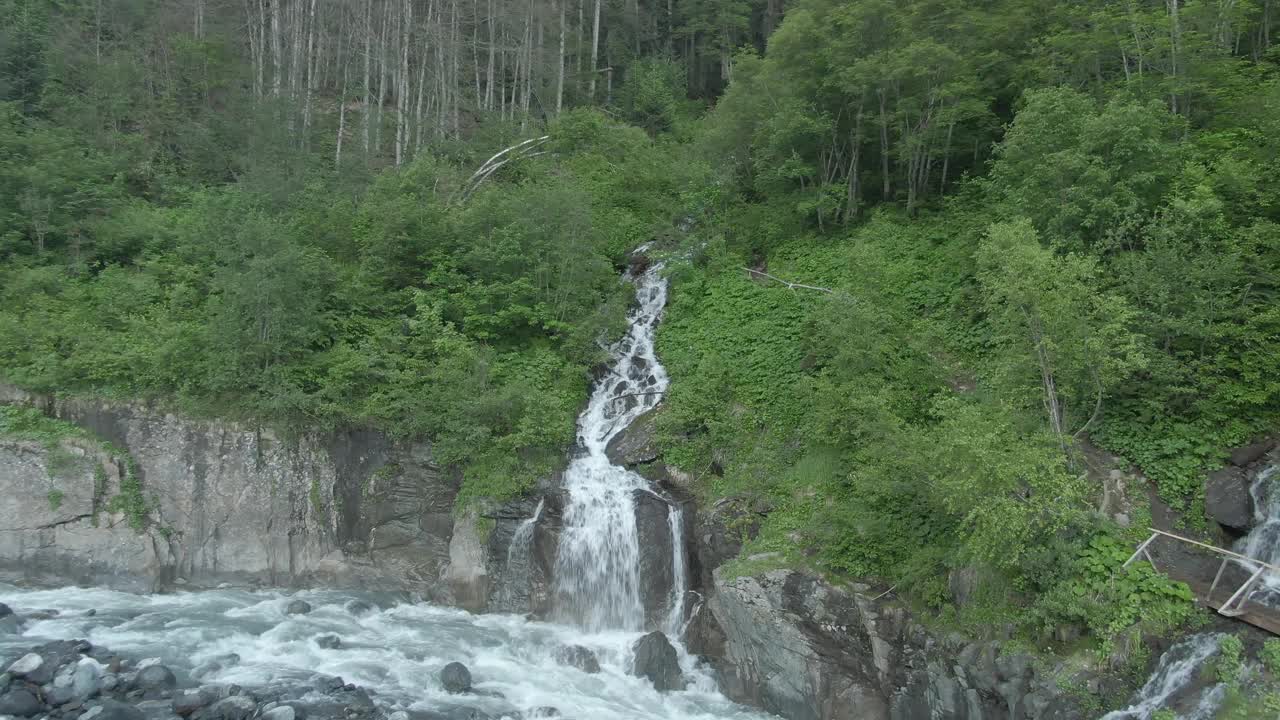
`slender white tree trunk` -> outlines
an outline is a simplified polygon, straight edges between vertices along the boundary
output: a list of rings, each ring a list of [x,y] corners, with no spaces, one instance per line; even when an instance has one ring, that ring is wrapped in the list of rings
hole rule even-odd
[[[556,99],[555,111],[558,116],[562,112],[565,80],[566,25],[565,5],[568,0],[557,0],[559,15],[559,42]]]
[[[601,0],[595,0],[592,39],[591,62],[589,71],[590,75],[589,86],[589,102],[594,104],[596,93],[597,66],[598,60],[600,27],[601,15]]]
[[[280,4],[285,0],[269,0],[271,5],[271,40],[273,60],[273,81],[272,92],[275,97],[279,97],[281,89],[283,71],[282,62]]]

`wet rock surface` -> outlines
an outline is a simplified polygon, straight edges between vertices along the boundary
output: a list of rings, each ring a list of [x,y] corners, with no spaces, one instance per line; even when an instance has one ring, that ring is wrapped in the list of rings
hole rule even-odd
[[[838,588],[818,578],[794,571],[776,570],[756,576],[731,578],[718,573],[707,607],[718,635],[710,643],[705,628],[689,642],[717,667],[721,688],[733,699],[760,707],[790,720],[913,720],[930,717],[963,720],[1018,718],[1025,720],[1085,720],[1087,713],[1058,686],[1059,668],[1037,673],[1028,655],[1002,652],[997,642],[971,642],[959,637],[939,639],[914,622],[904,608],[873,601],[868,586]]]
[[[686,682],[680,667],[677,652],[663,633],[655,631],[642,636],[633,647],[634,656],[631,673],[636,676],[647,678],[659,692],[666,692],[685,689]]]

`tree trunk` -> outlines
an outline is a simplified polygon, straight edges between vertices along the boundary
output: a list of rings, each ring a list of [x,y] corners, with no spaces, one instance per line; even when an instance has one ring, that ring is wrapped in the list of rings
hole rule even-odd
[[[346,123],[346,113],[349,67],[349,56],[342,64],[342,85],[339,97],[339,122],[336,136],[335,163],[335,171],[341,171],[341,160]]]
[[[371,149],[372,109],[371,84],[372,20],[372,0],[365,0],[364,26],[363,84],[363,143],[367,159]]]
[[[412,3],[408,0],[402,0],[402,17],[400,67],[398,75],[399,81],[396,91],[397,125],[395,153],[395,162],[396,166],[403,165],[408,138],[407,113],[409,93],[409,51],[411,39],[412,11]]]
[[[306,50],[307,77],[305,81],[305,96],[303,114],[303,139],[304,147],[308,140],[308,135],[311,123],[311,111],[312,97],[316,77],[315,68],[312,60],[315,47],[316,23],[316,8],[317,0],[310,0]]]
[[[1170,17],[1170,36],[1171,41],[1170,52],[1171,74],[1173,81],[1173,86],[1170,96],[1171,111],[1175,114],[1179,114],[1179,102],[1178,97],[1180,86],[1178,79],[1179,71],[1179,59],[1181,36],[1181,31],[1179,13],[1179,0],[1166,0]]]
[[[556,100],[555,111],[558,116],[562,112],[564,91],[565,75],[566,28],[565,4],[568,0],[557,0],[559,15],[559,43]]]
[[[271,40],[273,60],[273,84],[272,88],[273,96],[279,98],[283,71],[282,64],[281,31],[280,4],[285,0],[269,0],[271,4]]]
[[[491,112],[494,110],[495,57],[496,48],[495,29],[496,22],[493,9],[493,0],[488,0],[488,53],[487,76],[485,92],[485,108]]]
[[[589,98],[588,102],[594,104],[596,92],[596,84],[599,44],[600,25],[601,15],[601,0],[595,0],[593,25],[589,88],[588,94]]]

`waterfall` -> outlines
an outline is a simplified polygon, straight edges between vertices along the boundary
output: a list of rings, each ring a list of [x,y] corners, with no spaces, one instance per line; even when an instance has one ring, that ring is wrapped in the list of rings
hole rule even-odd
[[[651,491],[648,482],[637,474],[611,463],[606,453],[607,443],[644,413],[656,407],[668,385],[668,378],[654,351],[655,330],[667,298],[667,281],[661,276],[662,264],[655,264],[638,274],[629,272],[625,278],[635,284],[637,304],[630,314],[627,334],[611,347],[607,372],[595,383],[587,406],[577,421],[579,451],[565,472],[565,483],[568,494],[564,515],[564,524],[556,562],[556,614],[563,620],[577,623],[589,630],[642,630],[646,626],[639,573],[640,553],[636,515],[635,491]],[[672,615],[682,615],[685,582],[681,535],[673,535],[676,578],[673,589]],[[673,533],[681,532],[683,520],[679,508],[673,505],[668,518]]]
[[[1237,544],[1236,551],[1242,554],[1275,565],[1280,565],[1280,493],[1273,486],[1275,477],[1280,469],[1280,463],[1269,465],[1258,472],[1250,487],[1250,493],[1254,502],[1255,524],[1251,532]],[[1280,606],[1280,578],[1269,572],[1260,577],[1260,584],[1249,593],[1249,600],[1272,606]],[[1251,573],[1258,567],[1243,563]]]
[[[498,609],[511,612],[527,609],[527,600],[531,589],[532,553],[533,538],[535,529],[544,507],[545,500],[541,497],[532,515],[520,523],[513,534],[507,550],[505,579],[500,587],[496,605]]]
[[[668,519],[672,540],[672,559],[673,579],[669,612],[664,630],[669,637],[677,640],[683,635],[685,600],[687,584],[683,543],[683,512],[679,505],[673,502],[668,509]]]
[[[1191,687],[1199,678],[1202,667],[1218,650],[1223,634],[1200,634],[1176,644],[1161,656],[1156,669],[1135,696],[1130,706],[1107,714],[1100,720],[1147,720],[1155,711],[1169,707],[1169,703],[1175,696]],[[1207,701],[1202,698],[1199,704],[1204,705]]]

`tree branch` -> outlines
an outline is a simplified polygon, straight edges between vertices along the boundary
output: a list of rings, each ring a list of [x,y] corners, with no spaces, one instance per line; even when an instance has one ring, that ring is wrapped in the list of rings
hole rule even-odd
[[[830,294],[834,294],[833,290],[829,288],[814,286],[788,281],[769,274],[764,272],[745,267],[744,268],[749,274],[761,276],[780,283],[784,285],[790,290],[803,289],[811,290]]]

